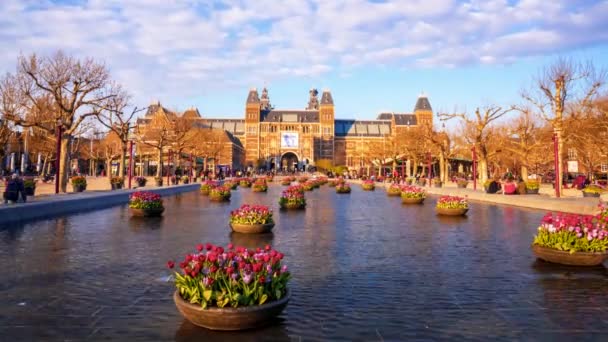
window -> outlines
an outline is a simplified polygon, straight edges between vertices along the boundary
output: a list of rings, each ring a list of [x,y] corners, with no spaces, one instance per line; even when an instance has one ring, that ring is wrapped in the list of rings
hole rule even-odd
[[[576,160],[577,158],[577,152],[575,148],[568,148],[568,159],[571,160]]]
[[[601,164],[601,172],[608,172],[608,164]]]
[[[257,128],[254,126],[248,126],[247,133],[255,134],[257,132]]]
[[[269,131],[272,133],[276,133],[277,132],[277,128],[276,125],[272,125],[269,127]]]
[[[323,127],[323,134],[330,134],[330,127]]]
[[[310,133],[310,126],[306,125],[304,126],[302,126],[302,132],[305,133]]]
[[[313,126],[313,133],[319,133],[319,127],[320,126],[317,125]]]

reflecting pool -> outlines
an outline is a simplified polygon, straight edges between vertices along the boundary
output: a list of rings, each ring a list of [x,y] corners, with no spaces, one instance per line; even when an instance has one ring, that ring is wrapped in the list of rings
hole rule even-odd
[[[399,198],[387,197],[385,191],[364,192],[355,184],[351,194],[343,195],[326,186],[306,194],[309,205],[305,211],[280,211],[277,202],[282,186],[273,184],[266,194],[240,188],[233,192],[231,203],[214,203],[195,192],[165,198],[166,211],[163,218],[131,218],[126,206],[117,207],[10,227],[0,227],[0,263],[3,267],[0,285],[0,340],[180,340],[280,341],[285,340],[354,340],[459,339],[504,340],[608,339],[608,273],[604,267],[585,269],[557,266],[535,260],[529,248],[537,226],[544,212],[473,203],[467,217],[437,217],[434,212],[435,197],[428,198],[423,205],[402,205]],[[281,317],[270,327],[238,333],[217,333],[193,326],[181,317],[172,301],[173,283],[166,281],[171,272],[164,266],[167,260],[181,258],[200,241],[224,245],[230,242],[250,247],[271,244],[285,254],[285,261],[292,273],[292,299]],[[227,223],[230,211],[245,203],[270,205],[275,211],[276,225],[272,234],[253,236],[231,233]]]

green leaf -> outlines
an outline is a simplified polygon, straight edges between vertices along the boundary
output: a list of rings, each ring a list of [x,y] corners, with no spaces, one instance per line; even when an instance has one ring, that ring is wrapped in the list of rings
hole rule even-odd
[[[211,298],[212,294],[212,290],[207,290],[203,291],[203,298],[207,301],[209,301]]]
[[[259,301],[259,305],[262,305],[268,298],[269,297],[265,294],[264,294],[260,297]]]

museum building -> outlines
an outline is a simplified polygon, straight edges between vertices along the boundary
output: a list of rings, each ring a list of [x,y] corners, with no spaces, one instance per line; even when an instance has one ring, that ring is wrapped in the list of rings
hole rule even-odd
[[[201,127],[225,131],[226,135],[226,152],[219,156],[218,165],[226,165],[234,169],[250,167],[262,167],[266,169],[283,170],[304,169],[323,159],[331,161],[333,165],[345,165],[352,169],[362,166],[365,152],[372,145],[380,145],[391,139],[395,139],[401,131],[426,123],[432,124],[433,118],[432,108],[427,97],[423,95],[419,96],[414,107],[413,113],[380,113],[375,120],[337,119],[334,100],[330,90],[324,90],[319,98],[317,89],[310,89],[308,103],[304,109],[276,109],[270,102],[268,90],[264,88],[260,95],[254,87],[249,91],[245,104],[244,119],[218,119],[202,117],[198,110],[193,108],[185,111],[182,115],[195,119]],[[144,118],[137,121],[140,125],[150,121],[151,117],[162,115],[168,118],[175,115],[159,104],[150,106]]]

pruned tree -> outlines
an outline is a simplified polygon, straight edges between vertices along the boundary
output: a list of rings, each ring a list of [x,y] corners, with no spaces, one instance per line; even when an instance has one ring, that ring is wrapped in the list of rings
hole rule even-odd
[[[121,143],[120,154],[118,158],[119,162],[118,176],[124,177],[126,168],[126,159],[129,139],[129,135],[134,126],[133,119],[137,113],[147,109],[147,107],[143,108],[134,107],[131,112],[124,112],[129,105],[130,95],[119,85],[113,82],[108,89],[109,93],[115,95],[108,99],[107,104],[104,108],[100,108],[99,115],[96,116],[100,124],[112,132],[116,134]]]
[[[61,192],[66,192],[69,167],[69,155],[72,139],[82,122],[89,117],[96,116],[102,108],[106,108],[108,101],[117,95],[108,90],[111,84],[109,72],[105,66],[90,58],[79,60],[60,51],[50,56],[40,58],[35,54],[19,57],[17,69],[15,74],[7,74],[1,83],[3,87],[0,91],[13,94],[13,109],[9,114],[8,119],[21,127],[36,127],[48,130],[51,134],[58,124],[62,128],[61,147],[60,185]],[[51,105],[49,118],[50,122],[43,122],[32,120],[25,115],[38,107],[41,97],[50,100]]]
[[[485,182],[488,177],[488,159],[496,153],[496,144],[492,144],[493,135],[489,133],[492,123],[499,119],[514,109],[513,107],[507,108],[506,109],[495,105],[489,105],[481,109],[477,108],[473,117],[470,116],[465,113],[446,113],[437,115],[443,120],[449,120],[455,118],[459,119],[463,122],[462,130],[463,135],[469,144],[473,144],[477,151],[480,182]]]
[[[591,62],[581,63],[562,58],[545,68],[535,80],[535,85],[531,90],[522,92],[522,97],[537,109],[542,118],[551,124],[555,136],[558,141],[558,158],[556,174],[556,181],[561,191],[562,185],[564,142],[563,136],[564,128],[565,111],[570,104],[577,102],[583,106],[587,106],[594,100],[605,83],[606,77],[605,71],[598,71]]]
[[[161,116],[155,116],[149,124],[145,125],[145,127],[137,127],[136,132],[139,142],[155,150],[157,154],[158,164],[156,172],[156,177],[162,177],[163,163],[163,150],[170,145],[174,134],[172,122],[165,117]]]

